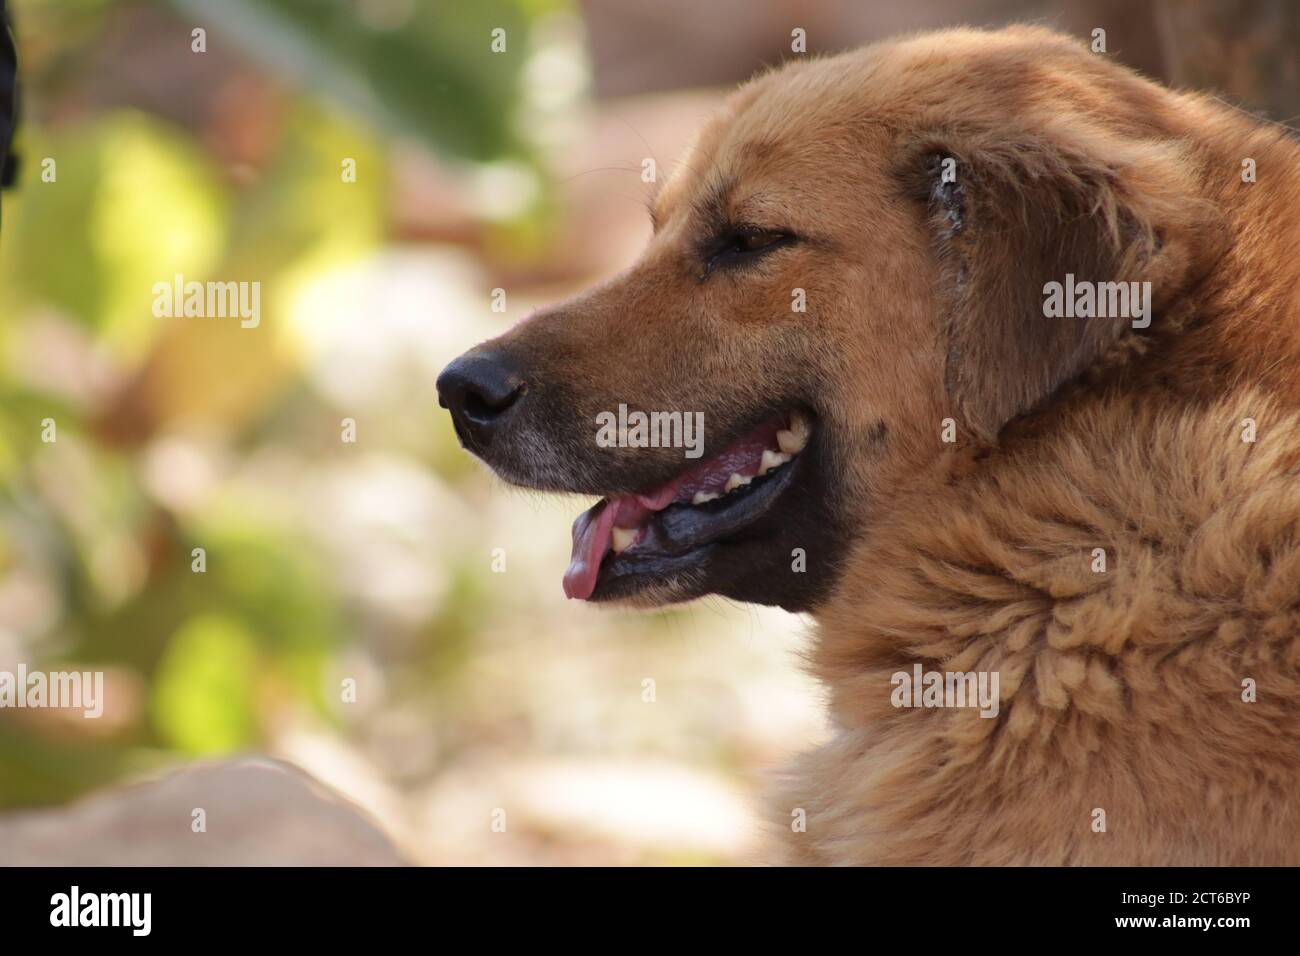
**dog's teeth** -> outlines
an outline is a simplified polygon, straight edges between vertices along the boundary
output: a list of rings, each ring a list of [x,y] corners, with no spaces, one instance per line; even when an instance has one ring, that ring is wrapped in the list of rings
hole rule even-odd
[[[759,475],[763,475],[771,470],[780,466],[791,460],[791,455],[783,452],[779,453],[766,448],[762,455],[759,471]]]
[[[748,484],[752,481],[751,477],[744,476],[739,473],[733,473],[728,479],[724,487],[724,493],[729,493],[738,488]]]
[[[781,452],[793,456],[804,448],[810,435],[811,429],[810,422],[800,413],[796,412],[791,415],[790,429],[778,431],[776,436]]]
[[[716,493],[696,492],[692,500],[692,505],[700,505],[717,499],[721,496]]]
[[[631,529],[621,528],[616,526],[612,530],[612,550],[616,553],[621,553],[631,546],[637,537],[639,529]]]

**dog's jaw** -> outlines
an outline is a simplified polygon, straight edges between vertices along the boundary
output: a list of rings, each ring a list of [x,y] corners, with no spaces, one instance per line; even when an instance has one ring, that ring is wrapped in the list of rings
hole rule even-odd
[[[699,565],[704,547],[741,531],[772,507],[777,507],[795,472],[795,462],[805,447],[813,429],[809,417],[798,411],[769,420],[718,452],[689,467],[662,484],[636,493],[604,498],[574,522],[572,561],[563,581],[566,597],[587,600],[596,592],[604,563],[619,565],[629,584],[639,577],[654,576],[691,577],[687,572]]]

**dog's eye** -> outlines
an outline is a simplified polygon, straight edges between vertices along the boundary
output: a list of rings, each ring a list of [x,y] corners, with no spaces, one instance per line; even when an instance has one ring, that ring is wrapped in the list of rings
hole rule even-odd
[[[737,233],[731,239],[731,248],[738,252],[754,252],[768,247],[786,238],[783,233],[753,230]]]
[[[705,276],[719,266],[736,265],[791,241],[793,237],[789,232],[748,227],[734,230],[728,233],[712,246],[705,258]]]

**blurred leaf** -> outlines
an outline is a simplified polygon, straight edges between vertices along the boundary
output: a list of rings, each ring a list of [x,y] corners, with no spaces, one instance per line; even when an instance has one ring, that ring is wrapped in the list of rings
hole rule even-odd
[[[39,806],[67,801],[90,789],[107,784],[127,772],[140,769],[152,762],[152,758],[137,749],[98,739],[49,739],[34,734],[30,725],[14,717],[12,712],[0,713],[0,808]]]
[[[19,201],[6,205],[5,246],[9,253],[2,261],[0,283],[22,289],[29,301],[51,303],[98,332],[106,342],[126,354],[138,354],[152,338],[159,322],[152,315],[153,283],[171,280],[178,272],[198,279],[213,265],[225,242],[222,192],[208,162],[187,138],[164,123],[137,113],[125,112],[45,142],[30,140]],[[56,180],[41,181],[41,164],[46,157],[55,161]]]
[[[91,621],[81,641],[72,647],[82,658],[126,662],[147,674],[163,667],[172,654],[172,644],[194,618],[213,614],[228,617],[254,638],[263,663],[280,667],[296,685],[297,692],[321,705],[319,677],[328,655],[339,643],[341,628],[329,580],[311,547],[301,540],[285,538],[239,514],[238,505],[216,506],[195,525],[177,529],[181,536],[168,542],[168,564],[151,579],[150,586],[124,608]],[[207,572],[200,574],[191,572],[191,548],[200,546],[206,549]]]
[[[49,416],[56,420],[61,434],[80,425],[79,413],[63,400],[35,393],[26,388],[14,387],[0,379],[0,499],[19,478],[22,469],[43,446],[41,439],[42,421]]]
[[[293,107],[279,149],[268,168],[251,187],[235,194],[227,250],[211,274],[222,280],[258,283],[261,319],[256,327],[244,328],[239,320],[211,321],[188,318],[154,320],[162,330],[139,383],[139,400],[159,428],[198,422],[232,432],[256,421],[291,382],[298,370],[299,330],[289,329],[284,321],[303,282],[373,249],[382,238],[387,203],[387,162],[383,151],[369,131],[317,100]],[[355,182],[343,181],[341,160],[354,159],[360,174]]]
[[[226,32],[269,67],[291,76],[308,88],[328,94],[368,118],[453,155],[479,161],[524,153],[513,126],[519,74],[525,58],[530,18],[558,4],[524,0],[477,0],[473,3],[438,0],[409,3],[356,3],[339,0],[226,0],[211,27]],[[175,6],[202,25],[213,12],[210,0],[171,0]],[[506,53],[491,52],[492,30],[506,30]],[[390,21],[380,22],[385,11],[393,14]]]
[[[258,733],[255,699],[259,658],[254,639],[240,623],[228,617],[213,614],[198,616],[187,622],[173,638],[154,678],[153,720],[162,738],[178,749],[195,755],[235,751],[256,741]]]

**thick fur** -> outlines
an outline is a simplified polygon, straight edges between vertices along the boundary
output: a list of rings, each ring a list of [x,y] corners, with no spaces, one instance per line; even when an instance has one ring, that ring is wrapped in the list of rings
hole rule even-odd
[[[837,734],[830,745],[804,758],[779,804],[786,823],[795,807],[807,812],[807,831],[789,833],[789,852],[799,862],[946,864],[1294,864],[1300,860],[1300,536],[1300,417],[1250,394],[1181,413],[1127,396],[1063,411],[1049,432],[1015,442],[953,483],[931,477],[860,543],[836,598],[821,612],[812,668],[830,689]],[[996,719],[981,718],[974,710],[893,708],[890,676],[920,663],[926,671],[999,671],[1002,706]],[[1256,443],[1241,441],[1241,421],[1249,416],[1261,424]],[[1257,683],[1257,701],[1242,700],[1246,677]],[[1105,548],[1106,571],[1096,572],[1092,549]],[[1106,812],[1106,832],[1092,829],[1098,807]]]
[[[1095,58],[1064,53],[1057,37],[1015,30],[999,35],[954,34],[912,41],[884,53],[930,75],[935,106],[902,99],[897,110],[934,109],[965,134],[938,140],[973,172],[958,203],[936,194],[936,245],[952,338],[946,389],[977,436],[1002,431],[993,448],[943,455],[861,536],[835,596],[820,610],[810,666],[830,690],[836,733],[830,744],[802,759],[776,806],[790,860],[797,862],[915,864],[1300,864],[1300,486],[1297,481],[1300,297],[1294,248],[1300,207],[1300,152],[1286,133],[1199,97],[1173,95]],[[1157,291],[1157,319],[1147,334],[1078,328],[1072,341],[1035,315],[1044,280],[1067,272],[1148,277]],[[999,671],[1002,713],[994,720],[963,710],[893,708],[889,676],[919,663],[928,671]],[[988,77],[1019,57],[1035,62],[1033,89],[1013,80],[1002,92],[1019,107],[1000,125],[985,91],[948,86],[947,69]],[[1247,156],[1271,170],[1261,182],[1243,184],[1239,169]],[[981,235],[980,203],[997,226],[993,242]],[[806,832],[788,826],[795,807],[807,812]],[[931,48],[946,68],[919,60],[917,45]],[[1096,574],[1091,555],[1103,547],[1108,570]],[[1259,424],[1256,442],[1242,441],[1247,418]],[[1242,700],[1247,677],[1259,685],[1256,702]]]

